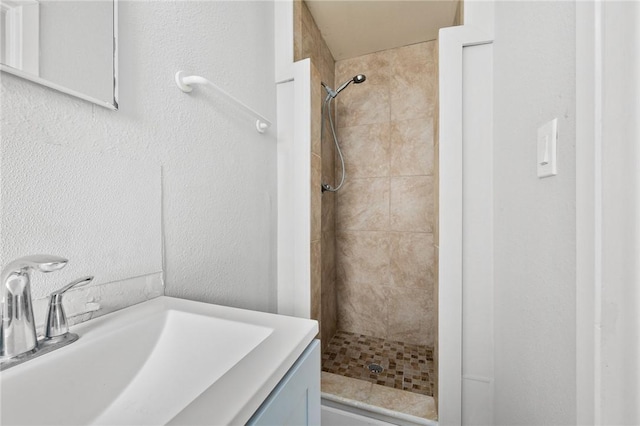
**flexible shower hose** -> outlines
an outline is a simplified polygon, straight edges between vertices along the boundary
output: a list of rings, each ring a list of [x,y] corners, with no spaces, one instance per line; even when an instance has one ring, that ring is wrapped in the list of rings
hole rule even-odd
[[[330,126],[333,138],[337,152],[338,152],[341,163],[341,179],[339,185],[335,188],[330,185],[326,183],[322,183],[322,191],[336,192],[343,186],[345,179],[345,167],[343,155],[340,148],[334,126],[331,110],[331,101],[333,97],[329,95],[326,98],[323,104],[322,112],[321,117],[321,143],[323,139],[324,127],[324,123],[325,109],[328,113]]]

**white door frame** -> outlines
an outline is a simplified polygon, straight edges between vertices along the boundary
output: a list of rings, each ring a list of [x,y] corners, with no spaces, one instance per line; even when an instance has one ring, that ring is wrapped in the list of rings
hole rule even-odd
[[[601,7],[594,2],[585,2],[576,8],[576,140],[581,142],[576,144],[576,299],[576,418],[578,424],[602,424],[600,405],[597,401],[601,399],[600,345],[601,339],[600,327],[601,321],[601,266],[602,262],[601,241],[602,237],[601,160],[601,131],[600,124],[602,119],[601,102],[601,83],[602,57],[598,50],[602,42],[602,32],[596,30],[596,21],[601,21]]]
[[[640,6],[635,2],[610,2],[597,0],[588,2],[577,2],[576,9],[576,333],[576,416],[578,424],[639,424],[640,408],[637,402],[640,397],[640,347],[640,217],[640,172],[638,168],[640,158],[638,118],[640,114],[640,82],[638,76],[640,69],[640,32],[634,30],[640,17]]]

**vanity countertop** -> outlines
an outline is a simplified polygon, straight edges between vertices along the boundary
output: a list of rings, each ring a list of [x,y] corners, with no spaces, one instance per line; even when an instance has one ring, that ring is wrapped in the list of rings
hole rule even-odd
[[[71,331],[81,335],[78,341],[61,349],[5,371],[0,376],[2,391],[2,424],[138,424],[245,424],[279,382],[317,334],[318,326],[316,321],[216,305],[162,296],[72,327]]]

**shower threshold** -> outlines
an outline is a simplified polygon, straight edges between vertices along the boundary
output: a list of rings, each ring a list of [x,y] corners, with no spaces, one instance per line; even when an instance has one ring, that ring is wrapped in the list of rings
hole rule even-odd
[[[433,397],[374,384],[361,380],[342,376],[322,371],[321,382],[321,391],[322,405],[362,416],[379,420],[393,425],[412,426],[437,426],[437,411]]]

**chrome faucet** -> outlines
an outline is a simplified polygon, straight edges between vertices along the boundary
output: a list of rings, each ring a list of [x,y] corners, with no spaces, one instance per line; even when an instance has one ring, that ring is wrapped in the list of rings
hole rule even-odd
[[[37,339],[30,289],[30,271],[51,272],[63,268],[69,262],[64,258],[47,255],[35,255],[18,259],[7,265],[4,272],[0,276],[0,282],[2,286],[0,305],[0,316],[2,320],[2,326],[0,330],[0,371],[67,345],[78,339],[78,334],[69,333],[66,316],[63,308],[62,301],[63,294],[71,288],[88,284],[93,280],[92,276],[83,277],[52,293],[50,297],[44,338]]]
[[[68,260],[60,257],[48,255],[33,255],[18,259],[8,264],[1,275],[0,282],[2,286],[2,298],[0,302],[0,312],[2,320],[2,326],[0,330],[0,360],[11,358],[34,350],[37,345],[37,339],[34,320],[30,287],[30,271],[35,270],[46,273],[58,270],[66,266]]]

